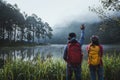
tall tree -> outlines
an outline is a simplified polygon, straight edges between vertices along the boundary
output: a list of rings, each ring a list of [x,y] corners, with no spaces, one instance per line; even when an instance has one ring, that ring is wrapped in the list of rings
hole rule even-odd
[[[25,41],[27,39],[29,42],[32,38],[33,43],[35,40],[36,39],[40,39],[42,36],[43,38],[52,32],[52,30],[47,22],[47,24],[46,24],[40,19],[42,18],[40,18],[35,14],[31,14],[33,15],[29,16],[24,12],[25,13],[21,13],[19,8],[18,8],[17,4],[13,5],[12,5],[8,3],[3,0],[0,0],[0,38],[1,42],[3,39],[3,41],[7,39],[9,41],[14,41],[14,42],[18,40],[23,41]],[[48,25],[48,29],[47,26],[45,29],[45,25]]]
[[[96,7],[92,6],[90,7],[90,11],[91,11],[95,13],[99,15],[98,16],[102,19],[101,25],[97,28],[99,28],[99,36],[101,36],[103,40],[109,42],[107,43],[118,42],[116,41],[120,40],[120,36],[119,38],[120,33],[119,28],[120,30],[120,0],[100,0],[100,5],[99,5]]]
[[[34,41],[35,36],[34,33],[35,35],[35,30],[36,22],[37,22],[34,16],[28,16],[26,20],[27,24],[28,30],[32,32],[30,33],[33,33],[33,43]]]
[[[53,31],[49,24],[46,22],[45,23],[46,36],[51,39],[52,35],[52,31]]]
[[[106,20],[107,18],[107,20],[110,19],[108,20],[114,21],[119,25],[120,25],[120,21],[118,17],[120,16],[120,1],[118,0],[100,0],[100,5],[96,6],[98,7],[91,6],[89,7],[90,11],[94,12],[98,14],[98,16],[104,20]]]

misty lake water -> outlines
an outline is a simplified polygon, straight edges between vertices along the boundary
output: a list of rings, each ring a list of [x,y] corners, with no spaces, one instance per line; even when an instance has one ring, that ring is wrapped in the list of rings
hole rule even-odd
[[[0,48],[0,58],[4,59],[8,58],[12,58],[13,60],[15,59],[19,59],[17,58],[24,60],[31,60],[39,56],[43,59],[46,59],[48,57],[57,58],[61,58],[63,57],[64,49],[66,45],[60,44],[54,44],[52,45],[37,46],[33,47],[6,47]],[[112,55],[112,54],[116,52],[116,53],[120,53],[120,46],[118,45],[103,45],[105,55],[107,53],[108,53]],[[84,54],[84,58],[88,57],[87,56],[86,47],[86,45],[83,45],[82,48],[82,50]]]

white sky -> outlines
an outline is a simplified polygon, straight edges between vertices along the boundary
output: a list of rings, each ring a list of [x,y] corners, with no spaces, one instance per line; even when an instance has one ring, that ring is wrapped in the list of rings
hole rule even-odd
[[[84,16],[88,14],[89,14],[88,6],[95,4],[97,4],[99,0],[5,0],[9,3],[14,4],[16,3],[20,9],[22,13],[24,10],[28,15],[32,15],[30,14],[35,13],[37,15],[41,18],[42,18],[42,20],[47,22],[51,25],[49,26],[54,26],[55,24],[59,24],[61,22],[65,20],[67,20],[71,17],[76,18],[74,17],[80,16]]]

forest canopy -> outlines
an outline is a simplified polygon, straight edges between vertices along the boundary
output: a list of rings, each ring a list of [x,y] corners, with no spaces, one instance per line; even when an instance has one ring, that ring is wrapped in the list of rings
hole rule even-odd
[[[21,13],[19,7],[18,8],[17,4],[12,5],[3,0],[0,0],[0,42],[3,44],[7,42],[9,43],[16,42],[36,42],[40,43],[40,39],[42,39],[51,38],[52,36],[52,31],[53,31],[49,24],[46,22],[42,21],[42,19],[35,14],[33,14],[30,16],[25,13],[26,12]]]

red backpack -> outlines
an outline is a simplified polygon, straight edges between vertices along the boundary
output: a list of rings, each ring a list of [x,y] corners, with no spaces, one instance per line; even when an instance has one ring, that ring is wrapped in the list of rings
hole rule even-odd
[[[76,43],[68,43],[68,56],[67,54],[68,58],[68,60],[67,58],[68,63],[73,64],[81,64],[82,60],[83,53],[82,55],[81,50],[81,46],[78,42]]]

